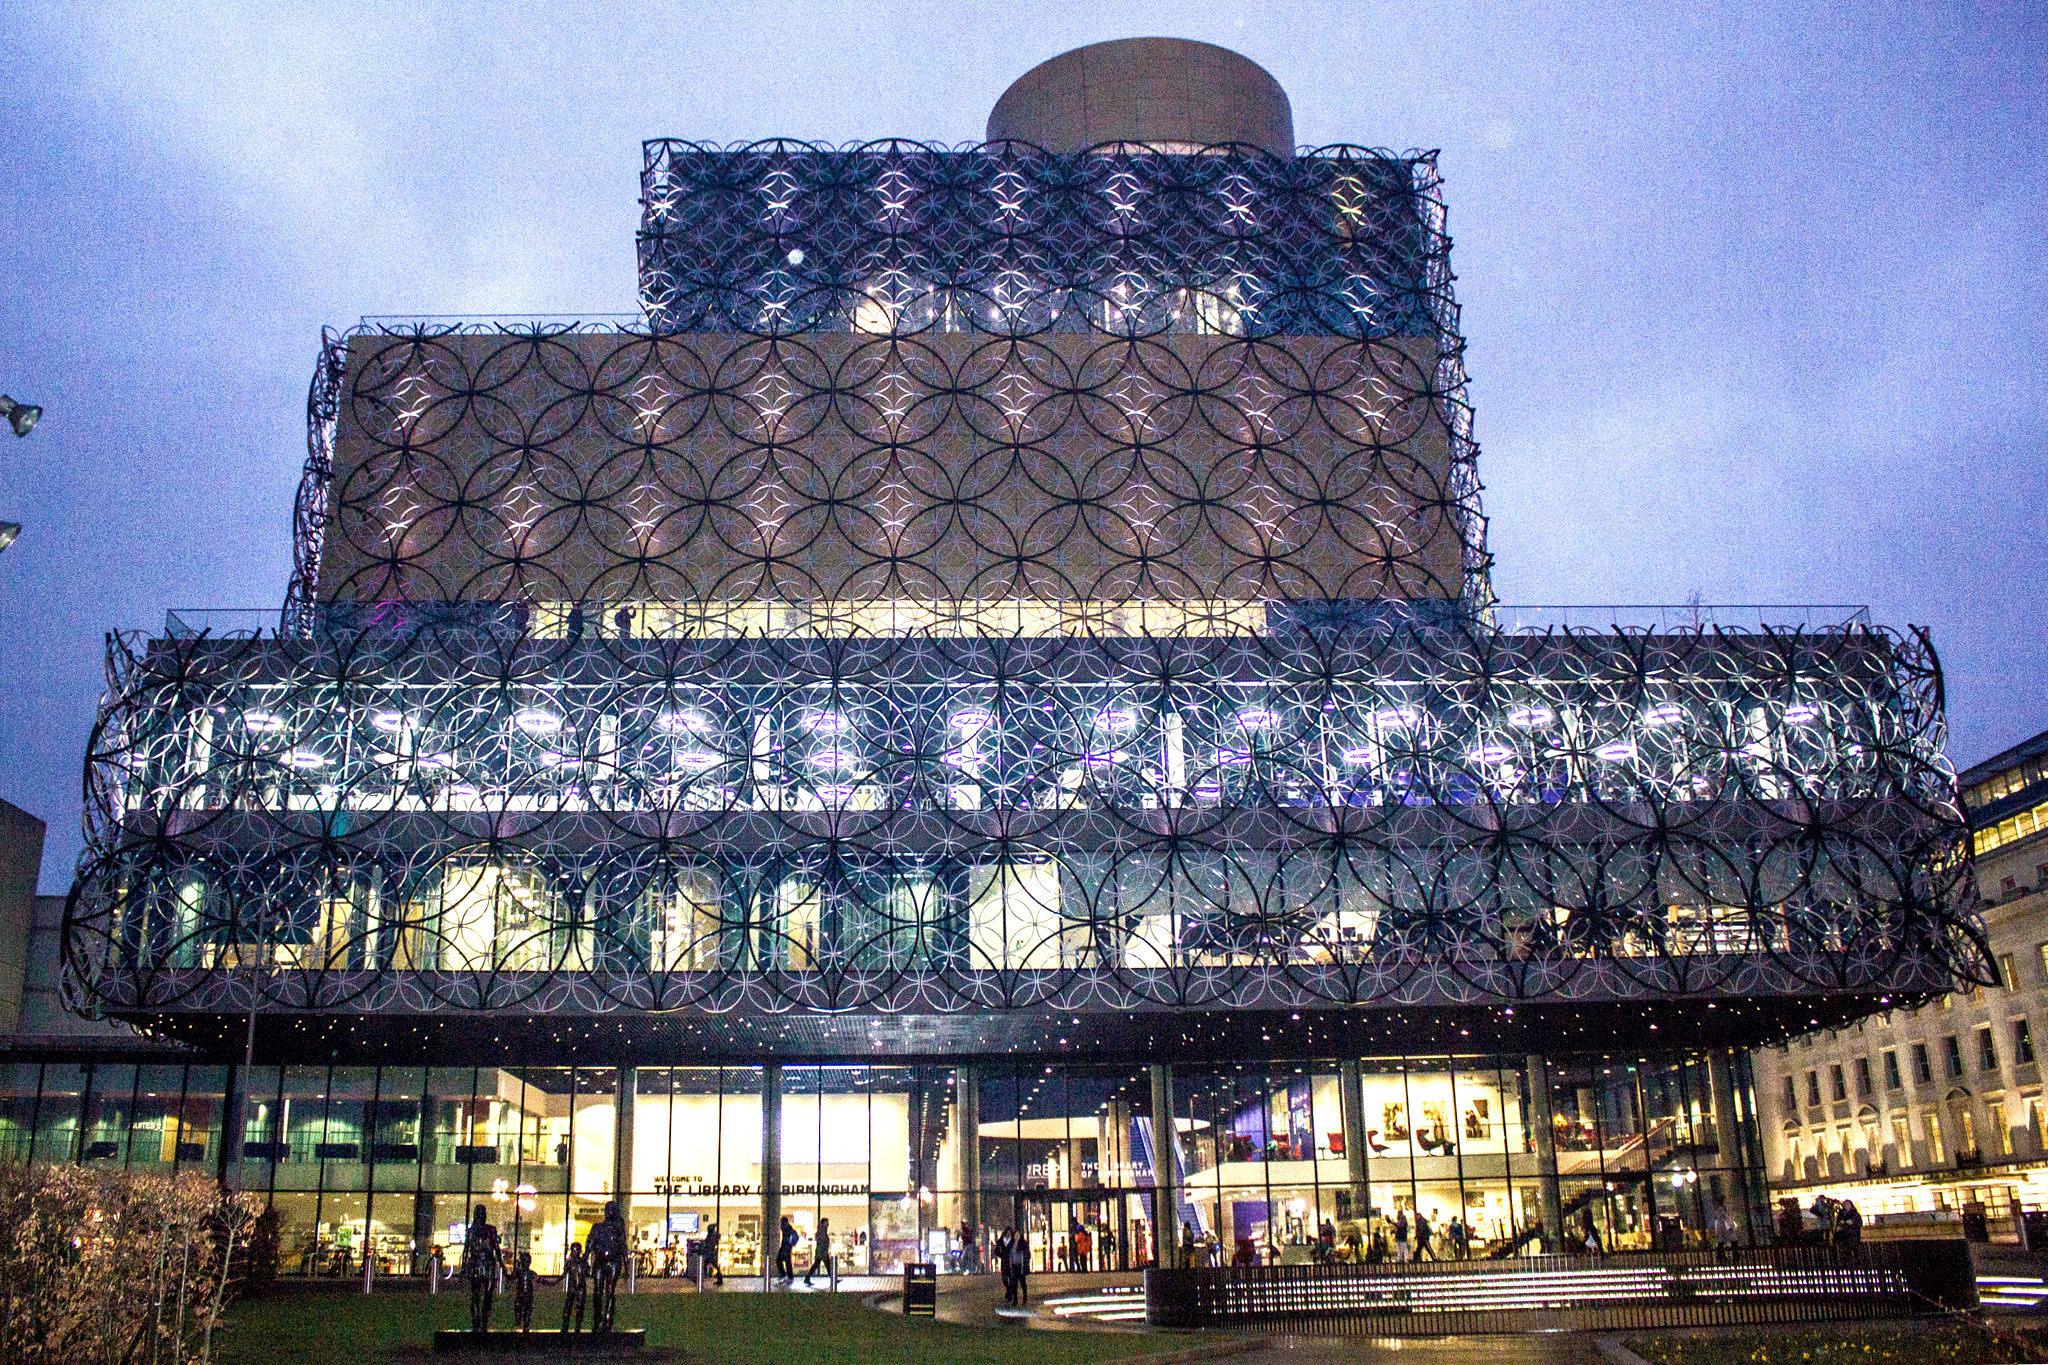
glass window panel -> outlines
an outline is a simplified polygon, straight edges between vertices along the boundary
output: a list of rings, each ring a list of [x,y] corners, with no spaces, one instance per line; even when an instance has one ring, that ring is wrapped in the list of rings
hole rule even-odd
[[[761,1270],[763,1246],[760,1196],[762,1121],[761,1097],[762,1071],[758,1067],[732,1067],[723,1069],[722,1122],[718,1139],[718,1160],[722,1169],[721,1188],[727,1192],[719,1201],[722,1259],[728,1273],[755,1274]]]
[[[175,1116],[176,1142],[174,1154],[180,1169],[195,1169],[211,1174],[219,1169],[221,1157],[220,1144],[225,1125],[224,1112],[228,1068],[216,1065],[194,1065],[187,1068],[183,1083],[182,1106]]]
[[[580,1241],[601,1217],[603,1203],[610,1198],[614,1176],[614,1147],[616,1115],[614,1089],[616,1074],[612,1068],[576,1068],[571,1139],[572,1157],[570,1179],[573,1195],[572,1212],[579,1226],[574,1238]]]
[[[422,1155],[421,1144],[422,1099],[427,1078],[424,1067],[385,1067],[379,1075],[377,1096],[364,1139],[366,1157],[373,1163],[374,1185],[378,1190],[411,1191],[417,1186]]]
[[[321,1199],[316,1230],[316,1247],[315,1274],[331,1278],[348,1278],[358,1272],[366,1242],[367,1195],[356,1192],[339,1193],[330,1191]]]
[[[0,1160],[25,1160],[29,1158],[33,1139],[37,1091],[42,1067],[33,1063],[0,1064]]]
[[[321,1262],[318,1217],[319,1195],[310,1192],[276,1193],[272,1198],[272,1206],[279,1216],[280,1274],[311,1277],[326,1268]]]
[[[131,1064],[100,1064],[92,1068],[80,1159],[86,1161],[110,1161],[118,1164],[126,1162],[137,1067]]]
[[[128,1157],[130,1170],[168,1170],[177,1163],[181,1132],[181,1103],[185,1080],[185,1068],[180,1065],[146,1065],[138,1068],[138,1080]]]
[[[1022,1176],[1021,1143],[1017,1128],[1020,1115],[1020,1079],[1015,1069],[1005,1064],[992,1064],[984,1069],[979,1080],[980,1160],[980,1183],[985,1195],[1006,1193],[1020,1188]],[[877,1161],[873,1177],[875,1191],[888,1190],[892,1175],[881,1161]],[[1000,1226],[996,1209],[1006,1207],[1006,1201],[998,1201],[984,1211],[984,1219]]]
[[[419,1257],[415,1261],[416,1214],[415,1197],[409,1193],[387,1192],[379,1190],[370,1209],[366,1254],[375,1255],[378,1277],[424,1275],[427,1256],[433,1243],[431,1233],[418,1245]]]
[[[276,1140],[283,1142],[282,1159],[276,1163],[276,1187],[280,1189],[317,1190],[320,1170],[315,1154],[316,1146],[324,1141],[327,1067],[285,1067]]]
[[[242,1084],[246,1073],[246,1091],[235,1103],[245,1118],[240,1149],[230,1156],[241,1159],[243,1189],[261,1190],[271,1188],[283,1141],[279,1095],[283,1072],[277,1067],[256,1067],[244,1073],[237,1068],[237,1083]],[[225,1122],[232,1124],[236,1117],[231,1113]]]
[[[469,1191],[473,1166],[457,1157],[471,1155],[469,1123],[477,1077],[474,1067],[429,1068],[421,1101],[421,1129],[420,1140],[423,1186],[430,1190],[460,1194]],[[442,1230],[465,1221],[467,1213],[459,1197],[450,1205],[457,1210],[452,1218],[436,1216]]]
[[[367,1187],[370,1151],[366,1132],[377,1084],[376,1069],[367,1067],[336,1067],[329,1077],[324,1129],[315,1146],[313,1156],[323,1166],[322,1181],[325,1189],[361,1190]],[[360,1253],[362,1231],[358,1214],[356,1250]]]

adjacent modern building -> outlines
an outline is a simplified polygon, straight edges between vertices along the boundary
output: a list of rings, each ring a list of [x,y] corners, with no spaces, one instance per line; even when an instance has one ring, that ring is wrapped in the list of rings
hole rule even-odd
[[[617,1196],[653,1269],[718,1223],[731,1268],[751,1267],[782,1212],[857,1270],[965,1261],[987,1228],[1025,1226],[1042,1264],[1112,1267],[1198,1255],[1305,1261],[1318,1227],[1419,1213],[1470,1227],[1476,1255],[1518,1255],[1595,1227],[1609,1246],[1675,1246],[1721,1221],[1767,1238],[1766,1150],[1747,1057],[1754,1046],[1991,980],[1929,645],[1852,610],[1515,609],[1495,601],[1436,155],[1295,145],[1288,97],[1257,65],[1204,44],[1150,38],[1080,49],[1026,74],[998,103],[979,146],[645,143],[638,315],[624,322],[366,322],[326,338],[314,384],[294,577],[279,617],[174,612],[161,635],[113,638],[109,694],[87,758],[89,839],[64,916],[65,983],[74,1006],[146,1033],[151,1055],[51,1055],[9,1069],[0,1142],[31,1158],[199,1168],[267,1194],[284,1214],[290,1266],[318,1272],[364,1254],[415,1274],[484,1197],[546,1270]]]
[[[1958,1211],[1973,1237],[2005,1241],[2022,1239],[2021,1211],[2048,1209],[2048,1120],[2037,1041],[2048,1026],[2048,732],[1969,768],[1959,778],[1973,833],[1976,876],[1984,894],[1983,919],[1996,980],[1884,1011],[1848,1027],[1809,1033],[1755,1054],[1754,1067],[1765,1128],[1768,1171],[1775,1195],[1807,1204],[1818,1194],[1852,1198],[1865,1213]],[[2038,1226],[2029,1243],[2042,1246],[2048,1226]]]

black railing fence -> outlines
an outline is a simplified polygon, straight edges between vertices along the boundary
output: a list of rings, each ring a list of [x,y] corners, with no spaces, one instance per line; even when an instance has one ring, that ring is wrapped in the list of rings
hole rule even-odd
[[[1303,1333],[1429,1336],[1552,1329],[1624,1330],[1903,1316],[1977,1306],[1970,1250],[1960,1238],[1831,1247],[1783,1247],[1723,1253],[1615,1254],[1596,1258],[1545,1256],[1496,1262],[1151,1269],[1145,1275],[1146,1322],[1155,1327],[1192,1328],[1261,1324]]]

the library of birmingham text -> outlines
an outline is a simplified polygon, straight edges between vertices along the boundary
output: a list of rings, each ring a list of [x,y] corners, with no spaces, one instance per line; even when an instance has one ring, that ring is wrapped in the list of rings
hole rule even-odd
[[[1320,1225],[1421,1214],[1470,1227],[1474,1254],[1518,1254],[1592,1226],[1610,1246],[1676,1246],[1727,1220],[1761,1234],[1763,1181],[1745,1047],[1987,977],[1929,646],[1853,614],[1794,623],[1705,613],[1519,612],[1495,601],[1435,155],[1295,145],[1286,95],[1251,62],[1198,44],[1143,40],[1080,50],[1028,73],[997,104],[983,145],[645,144],[639,315],[626,324],[369,322],[327,339],[314,383],[294,582],[268,628],[180,613],[159,637],[110,640],[110,691],[88,754],[89,841],[66,917],[66,984],[76,1005],[147,1030],[155,1053],[14,1068],[0,1140],[35,1159],[193,1165],[270,1193],[284,1216],[288,1269],[328,1267],[346,1249],[407,1274],[480,1197],[547,1271],[616,1194],[653,1265],[716,1223],[739,1270],[783,1212],[809,1237],[825,1218],[843,1269],[956,1260],[964,1227],[1026,1225],[1044,1267],[1064,1265],[1085,1226],[1091,1266],[1180,1256],[1304,1260]]]

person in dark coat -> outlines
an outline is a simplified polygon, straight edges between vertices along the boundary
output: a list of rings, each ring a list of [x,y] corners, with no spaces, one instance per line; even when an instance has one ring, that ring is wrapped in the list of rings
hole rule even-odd
[[[1027,1231],[1019,1229],[1011,1250],[1011,1262],[1018,1306],[1028,1306],[1028,1277],[1031,1270],[1031,1250]]]
[[[724,1282],[721,1260],[720,1231],[718,1223],[711,1223],[700,1245],[700,1254],[704,1268],[704,1276],[710,1279],[721,1288]]]
[[[815,1236],[813,1261],[804,1278],[807,1287],[811,1286],[814,1275],[821,1269],[826,1271],[828,1281],[836,1286],[836,1271],[833,1265],[830,1244],[829,1218],[821,1216]]]
[[[501,1242],[497,1231],[487,1218],[485,1205],[479,1203],[474,1206],[473,1218],[465,1235],[462,1271],[470,1284],[472,1331],[479,1333],[487,1331],[501,1267]]]
[[[1016,1301],[1017,1286],[1011,1255],[1016,1239],[1015,1229],[1006,1226],[995,1242],[994,1251],[1004,1290],[1005,1305],[1014,1305]]]
[[[793,1261],[799,1235],[789,1216],[785,1213],[781,1218],[774,1263],[776,1276],[785,1284],[793,1283],[795,1277]]]

